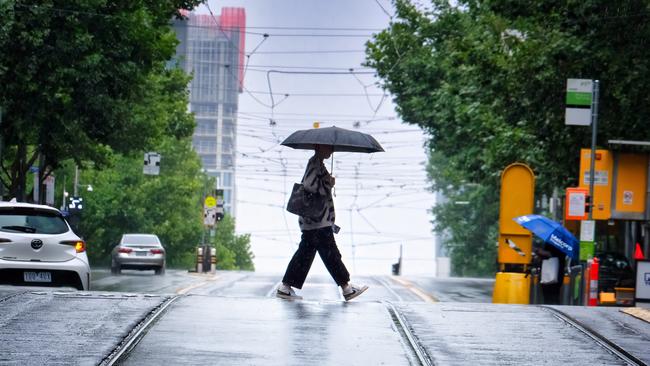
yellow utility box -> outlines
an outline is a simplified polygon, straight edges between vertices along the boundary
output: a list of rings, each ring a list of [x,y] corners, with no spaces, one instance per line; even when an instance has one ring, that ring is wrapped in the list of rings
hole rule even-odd
[[[646,201],[648,166],[648,155],[621,153],[614,155],[614,169],[615,175],[612,196],[612,218],[616,219],[633,220],[644,220],[644,216],[646,209]]]
[[[594,220],[607,220],[611,218],[611,198],[613,174],[613,160],[610,151],[597,149],[595,152],[595,159],[594,190],[592,199],[593,207],[592,216]],[[588,189],[590,184],[591,149],[581,149],[580,158],[580,170],[579,187]]]
[[[533,213],[535,176],[532,171],[526,164],[514,163],[505,168],[501,177],[501,184],[499,216],[498,260],[499,264],[529,264],[531,260],[532,246],[532,233],[515,222],[514,218]]]
[[[530,288],[530,277],[523,273],[497,272],[493,295],[493,303],[514,304],[529,304]]]

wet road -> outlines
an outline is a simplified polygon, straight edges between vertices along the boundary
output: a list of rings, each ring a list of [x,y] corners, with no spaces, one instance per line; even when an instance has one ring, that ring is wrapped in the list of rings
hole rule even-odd
[[[470,278],[436,278],[419,276],[407,277],[407,279],[426,292],[431,294],[438,300],[442,302],[461,302],[484,303],[491,303],[494,284],[494,279]]]
[[[0,365],[32,365],[51,364],[108,365],[118,361],[128,365],[178,364],[249,365],[476,365],[551,365],[564,363],[618,365],[647,363],[650,344],[650,324],[621,312],[616,308],[546,307],[481,303],[491,291],[491,281],[471,279],[436,280],[424,278],[398,278],[387,276],[355,276],[355,282],[370,285],[369,291],[350,303],[343,302],[339,290],[328,276],[311,275],[300,293],[305,300],[289,301],[273,298],[280,276],[246,272],[219,272],[214,275],[190,274],[184,271],[168,271],[165,276],[133,271],[117,277],[101,270],[93,274],[93,292],[68,292],[46,289],[0,287]]]

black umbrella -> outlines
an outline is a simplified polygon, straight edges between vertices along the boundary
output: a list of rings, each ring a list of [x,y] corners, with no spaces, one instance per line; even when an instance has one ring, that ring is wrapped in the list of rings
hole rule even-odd
[[[315,144],[332,146],[334,151],[371,153],[376,152],[383,152],[384,150],[378,142],[371,136],[361,132],[343,129],[335,127],[319,128],[295,131],[280,144],[297,149],[302,149],[313,150]]]

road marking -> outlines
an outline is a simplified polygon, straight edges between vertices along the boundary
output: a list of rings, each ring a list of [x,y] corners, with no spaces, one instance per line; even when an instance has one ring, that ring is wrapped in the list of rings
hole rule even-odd
[[[434,303],[439,302],[437,298],[429,294],[422,290],[414,284],[409,281],[402,278],[397,277],[393,276],[392,280],[400,284],[408,289],[425,302],[430,303]]]
[[[211,278],[204,279],[200,282],[196,283],[190,285],[176,290],[176,294],[182,295],[186,294],[190,291],[203,286],[211,282],[215,281],[219,279],[219,276],[216,276],[216,275]]]
[[[650,323],[650,310],[643,308],[638,307],[635,307],[631,308],[621,309],[620,311],[627,314],[644,321],[648,323]]]

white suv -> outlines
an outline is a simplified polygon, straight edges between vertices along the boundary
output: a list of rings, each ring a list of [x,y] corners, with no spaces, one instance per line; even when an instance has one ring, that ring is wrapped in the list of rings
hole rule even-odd
[[[48,206],[13,202],[0,202],[0,284],[47,286],[69,286],[81,290],[89,290],[90,282],[90,269],[86,249],[86,243],[73,232],[59,210]]]

